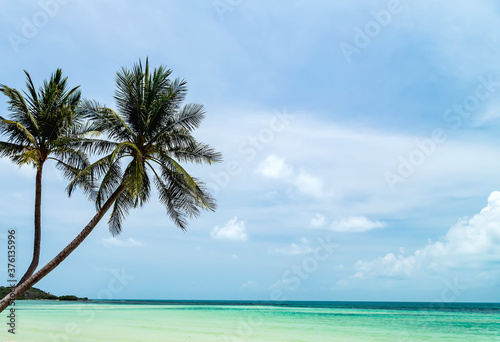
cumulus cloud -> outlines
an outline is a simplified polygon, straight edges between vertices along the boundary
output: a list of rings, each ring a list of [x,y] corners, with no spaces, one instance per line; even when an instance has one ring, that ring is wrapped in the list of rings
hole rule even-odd
[[[255,172],[268,178],[279,179],[291,184],[300,192],[313,197],[320,197],[324,196],[324,186],[323,182],[320,178],[302,170],[296,175],[291,165],[286,163],[285,159],[270,154],[266,159],[261,162],[256,169]]]
[[[431,242],[411,255],[407,256],[390,253],[370,261],[359,261],[355,266],[359,274],[363,276],[383,276],[406,277],[427,274],[441,274],[446,271],[461,269],[466,269],[476,271],[484,276],[485,272],[496,269],[500,255],[500,192],[495,191],[488,197],[488,205],[478,214],[470,218],[464,218],[451,228],[441,240],[433,243]]]
[[[135,239],[131,238],[124,240],[117,238],[111,237],[109,238],[105,238],[101,240],[101,243],[106,247],[140,247],[145,245],[141,242]]]
[[[309,225],[309,227],[314,228],[321,228],[325,226],[326,222],[326,218],[324,215],[317,213],[316,213],[313,218],[311,218]]]
[[[298,175],[293,181],[296,186],[300,192],[310,195],[314,197],[319,197],[323,196],[324,192],[324,187],[323,183],[321,179],[315,176],[304,171],[301,171]]]
[[[264,161],[260,163],[256,170],[256,172],[266,177],[275,179],[286,178],[290,177],[292,174],[292,170],[291,166],[287,165],[284,158],[279,158],[273,155],[269,155]]]
[[[213,228],[210,234],[212,238],[217,239],[226,239],[236,241],[248,241],[248,235],[246,231],[246,223],[243,221],[239,221],[238,217],[234,217],[234,218],[228,221],[225,225],[221,227],[217,226]]]
[[[382,222],[377,221],[373,221],[369,219],[364,216],[352,216],[340,219],[332,222],[331,227],[332,230],[338,232],[364,232],[378,228],[382,228],[386,226],[386,224]]]

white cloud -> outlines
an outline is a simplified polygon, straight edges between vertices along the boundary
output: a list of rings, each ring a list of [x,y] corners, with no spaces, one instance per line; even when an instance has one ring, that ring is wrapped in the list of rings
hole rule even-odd
[[[289,246],[283,247],[273,248],[269,249],[269,253],[276,254],[294,255],[307,254],[312,252],[313,250],[310,246],[310,244],[308,240],[304,237],[303,237],[299,239],[300,243],[300,245],[295,243],[290,244]]]
[[[425,247],[406,257],[402,254],[397,255],[390,253],[371,261],[359,261],[356,265],[356,269],[365,275],[380,276],[412,276],[426,274],[442,274],[448,270],[467,269],[484,273],[496,268],[500,255],[500,192],[494,191],[489,197],[487,206],[478,214],[471,218],[464,218],[451,228],[441,240],[433,243],[428,243]]]
[[[279,158],[273,155],[269,155],[265,160],[260,163],[256,170],[256,172],[266,177],[277,179],[286,179],[292,175],[292,170],[291,166],[287,165],[284,158]]]
[[[324,215],[317,213],[316,213],[313,218],[311,218],[309,225],[312,228],[323,228],[326,222],[326,218]]]
[[[483,127],[488,126],[497,125],[500,118],[500,105],[499,103],[495,103],[492,105],[484,111],[478,114],[474,119],[473,125],[476,127]]]
[[[365,232],[374,229],[378,228],[382,228],[386,226],[386,224],[382,222],[370,220],[364,216],[352,216],[334,221],[331,225],[331,230],[339,232]]]
[[[118,238],[111,237],[109,238],[105,238],[101,240],[101,243],[106,247],[141,247],[145,245],[141,242],[137,240],[132,238],[128,238],[127,240],[123,240]]]
[[[234,217],[234,218],[230,220],[222,227],[217,226],[213,228],[210,234],[212,238],[217,239],[226,239],[236,241],[248,241],[248,235],[246,231],[246,223],[238,220],[238,217]]]
[[[245,283],[241,285],[243,286],[241,287],[253,287],[257,286],[257,283],[254,281],[250,280]]]
[[[351,281],[354,280],[362,280],[364,279],[364,275],[363,272],[358,272],[351,276],[350,276],[346,279],[342,279],[337,282],[337,286],[340,288],[344,288],[349,286]]]
[[[490,158],[498,149],[500,144],[487,136],[479,140],[477,135],[463,135],[459,141],[449,134],[450,125],[442,127],[448,136],[445,144],[437,144],[435,152],[402,183],[397,183],[394,193],[386,182],[384,175],[388,172],[397,173],[401,157],[407,159],[417,148],[416,140],[420,142],[431,137],[432,129],[423,132],[419,135],[383,130],[354,127],[347,124],[326,122],[320,119],[317,113],[299,113],[294,113],[290,124],[269,147],[268,152],[256,150],[255,157],[256,164],[252,167],[248,164],[249,177],[235,177],[231,179],[231,186],[224,190],[235,194],[244,191],[249,193],[258,192],[259,196],[275,191],[282,196],[284,192],[298,201],[288,204],[295,210],[318,210],[318,203],[309,199],[321,200],[330,212],[348,216],[362,214],[368,217],[386,217],[426,206],[431,207],[444,200],[467,197],[477,199],[478,194],[493,188],[496,170],[500,169],[500,159]],[[291,170],[291,175],[285,179],[266,178],[272,181],[262,184],[261,179],[265,177],[260,168],[264,160],[271,160],[269,154],[284,162],[285,170]],[[323,185],[322,196],[315,197],[300,191],[295,182],[301,170],[319,179]],[[249,124],[239,136],[249,136],[260,127],[247,118],[252,115],[256,117],[265,117],[261,111],[251,112],[242,112],[238,119],[244,118]],[[236,149],[225,151],[225,158],[237,160],[241,157]],[[210,139],[216,139],[218,144],[223,144],[227,137],[223,134],[214,134]],[[216,130],[220,128],[210,126],[210,131]],[[437,196],[435,188],[440,188]],[[360,158],[351,158],[354,154]],[[231,137],[236,142],[238,137]]]
[[[302,170],[296,175],[293,170],[293,167],[286,163],[284,158],[280,158],[274,155],[270,155],[258,165],[255,172],[266,177],[274,179],[280,179],[295,186],[301,193],[314,197],[322,197],[324,193],[324,186],[321,179],[307,172]]]
[[[300,192],[310,195],[314,197],[322,197],[324,193],[324,187],[323,183],[321,179],[302,170],[297,177],[293,181]]]

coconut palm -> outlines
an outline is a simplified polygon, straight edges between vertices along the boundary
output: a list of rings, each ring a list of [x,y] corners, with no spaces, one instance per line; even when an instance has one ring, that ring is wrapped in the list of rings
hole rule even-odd
[[[56,161],[56,165],[66,173],[74,176],[78,169],[82,169],[89,165],[84,153],[71,147],[69,142],[77,139],[78,135],[84,133],[83,116],[77,109],[80,102],[81,94],[77,87],[70,89],[68,87],[67,78],[63,78],[62,72],[59,68],[49,80],[44,82],[37,92],[29,74],[25,71],[27,79],[26,85],[28,92],[22,92],[4,85],[0,85],[0,92],[7,96],[10,115],[9,120],[0,116],[0,133],[6,136],[7,141],[0,141],[0,156],[9,158],[16,164],[20,166],[29,165],[36,169],[34,226],[34,244],[32,260],[26,272],[19,282],[22,282],[34,273],[39,263],[41,240],[41,215],[42,175],[45,162],[52,159]]]
[[[104,155],[77,175],[67,187],[70,196],[78,185],[96,202],[97,213],[76,238],[45,266],[16,288],[14,294],[16,298],[50,272],[78,247],[111,208],[111,213],[108,223],[111,234],[116,235],[121,232],[123,220],[130,209],[142,206],[150,199],[152,182],[157,190],[160,202],[165,206],[167,213],[176,226],[184,230],[187,226],[187,219],[199,215],[200,209],[215,210],[216,206],[215,201],[206,190],[203,183],[189,174],[180,164],[185,162],[204,163],[212,164],[221,160],[221,155],[209,146],[198,142],[191,134],[200,124],[205,114],[203,106],[195,104],[182,105],[186,95],[187,90],[185,81],[177,79],[172,82],[169,78],[171,71],[161,66],[150,72],[147,59],[144,68],[141,61],[130,70],[123,68],[117,75],[116,82],[117,88],[115,96],[118,113],[103,107],[94,102],[86,101],[83,107],[94,129],[103,132],[106,138],[101,140],[91,139],[82,140],[81,150]],[[0,312],[8,305],[9,298],[5,297],[0,306]],[[94,181],[97,178],[102,179],[97,187]]]

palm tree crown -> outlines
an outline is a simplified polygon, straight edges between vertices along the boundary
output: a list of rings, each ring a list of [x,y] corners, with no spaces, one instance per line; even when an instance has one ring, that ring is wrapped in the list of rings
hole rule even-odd
[[[161,66],[150,72],[148,59],[144,68],[140,61],[130,70],[123,68],[116,77],[117,88],[115,96],[118,112],[105,108],[94,102],[86,101],[84,105],[86,115],[92,124],[94,130],[103,132],[106,136],[106,140],[87,139],[82,142],[82,150],[105,155],[91,165],[70,183],[67,189],[70,195],[76,186],[81,186],[96,202],[97,210],[115,193],[120,192],[114,204],[109,222],[110,232],[115,235],[120,233],[123,219],[131,208],[141,206],[149,200],[151,192],[151,178],[157,189],[160,202],[165,205],[168,214],[177,226],[184,230],[187,226],[187,218],[197,216],[201,209],[215,210],[216,205],[214,199],[208,194],[203,183],[189,174],[180,164],[184,162],[206,163],[210,164],[221,161],[221,155],[208,145],[198,142],[191,134],[203,120],[205,111],[202,105],[194,104],[181,105],[187,93],[186,82],[178,79],[170,81],[171,70]],[[98,187],[92,181],[97,178],[102,179]],[[121,163],[126,163],[122,170]]]
[[[29,75],[26,71],[28,93],[21,94],[18,90],[0,84],[0,92],[7,96],[11,119],[0,116],[0,133],[7,136],[7,141],[0,141],[0,156],[9,158],[15,163],[20,166],[28,164],[38,168],[48,159],[55,159],[59,168],[66,170],[73,170],[87,166],[85,155],[79,151],[68,146],[68,142],[83,133],[83,116],[77,109],[80,102],[81,94],[77,87],[68,90],[67,78],[63,78],[61,69],[58,69],[40,88],[37,92]]]

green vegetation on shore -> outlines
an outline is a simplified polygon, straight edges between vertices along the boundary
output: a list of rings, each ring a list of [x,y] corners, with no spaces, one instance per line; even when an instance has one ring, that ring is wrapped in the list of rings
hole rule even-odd
[[[28,290],[22,295],[17,300],[53,300],[72,301],[76,301],[80,300],[87,301],[89,298],[79,298],[76,296],[72,295],[56,296],[44,291],[37,288],[32,288]],[[11,288],[2,286],[0,286],[0,298],[4,297],[11,292]]]

